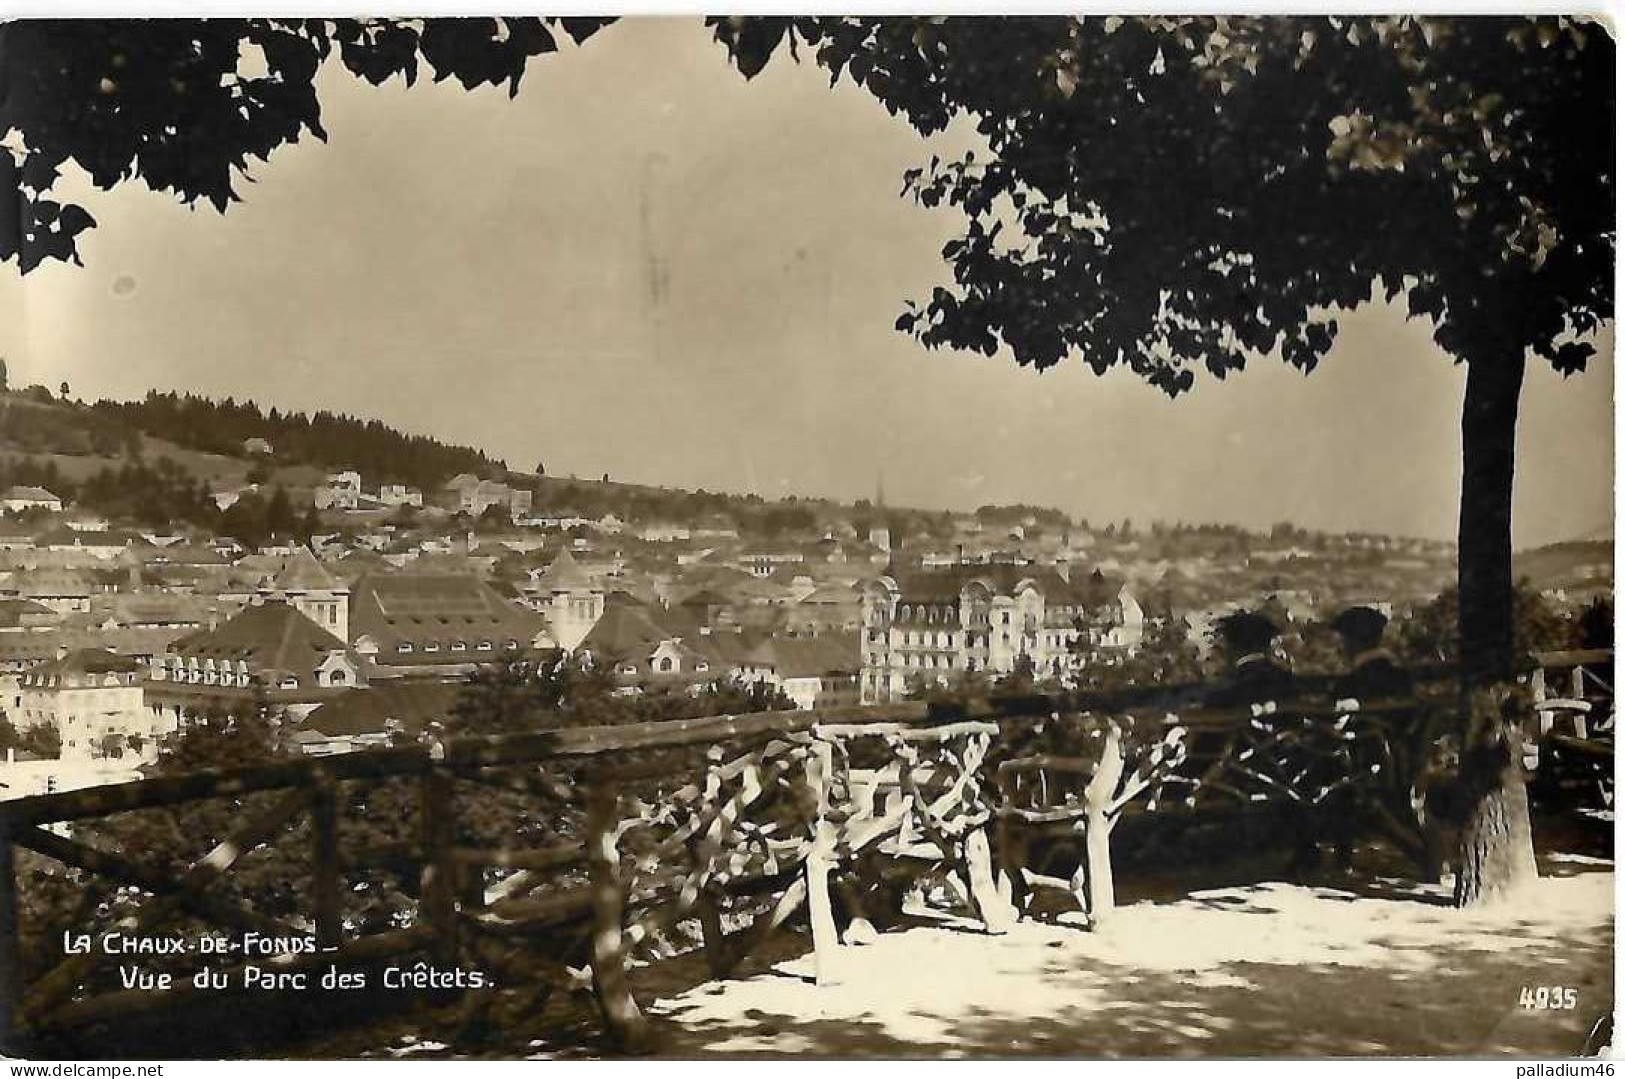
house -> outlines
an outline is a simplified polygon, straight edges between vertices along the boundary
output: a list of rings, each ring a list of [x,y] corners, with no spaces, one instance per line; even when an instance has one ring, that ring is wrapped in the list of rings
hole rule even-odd
[[[403,484],[383,484],[379,486],[378,501],[384,507],[396,508],[406,506],[421,508],[424,504],[423,493],[417,488]]]
[[[353,470],[341,470],[327,476],[323,485],[315,488],[313,492],[314,505],[318,509],[354,510],[360,508],[362,493],[362,482],[360,474]]]
[[[49,630],[57,627],[62,620],[62,615],[48,606],[28,599],[16,598],[0,598],[0,632],[15,632]]]
[[[361,659],[344,642],[283,600],[270,600],[249,605],[217,628],[197,631],[177,639],[149,665],[148,707],[180,719],[190,712],[251,708],[263,703],[301,717],[329,698],[366,684],[367,676]]]
[[[577,647],[577,655],[591,663],[608,665],[618,686],[631,693],[651,685],[676,685],[696,688],[728,674],[711,649],[699,647],[697,635],[684,635],[682,628],[667,624],[656,610],[621,592],[607,597],[604,612]]]
[[[219,510],[224,511],[231,508],[245,495],[249,493],[257,492],[259,488],[257,484],[224,483],[211,485],[210,496]]]
[[[124,593],[106,597],[100,602],[93,603],[98,625],[105,629],[131,628],[172,630],[183,632],[204,627],[217,611],[215,603],[208,597],[180,593],[144,592]]]
[[[800,638],[770,637],[750,651],[742,663],[740,675],[743,680],[765,682],[776,687],[804,710],[859,704],[859,679],[862,666],[862,656],[856,635],[833,635]]]
[[[146,546],[146,540],[136,532],[125,530],[114,531],[78,529],[65,525],[60,525],[34,536],[34,548],[61,553],[83,553],[100,560],[108,560],[119,556],[128,548],[136,546]]]
[[[349,627],[357,653],[366,660],[371,677],[460,677],[508,652],[525,651],[547,645],[545,618],[501,597],[490,585],[468,573],[368,573],[354,584],[350,602]]]
[[[293,736],[294,743],[307,755],[328,755],[386,746],[398,741],[435,733],[446,724],[461,694],[462,686],[456,683],[405,680],[371,686],[366,692],[341,695],[320,705],[304,719]]]
[[[245,456],[271,456],[273,452],[272,444],[263,437],[253,436],[242,441],[242,451]]]
[[[770,578],[782,566],[798,566],[805,561],[805,556],[801,551],[792,549],[777,550],[765,549],[754,549],[742,554],[738,560],[739,567],[757,578]]]
[[[60,519],[62,524],[75,531],[86,532],[105,532],[111,528],[111,522],[104,516],[80,505],[64,511]]]
[[[645,526],[638,535],[646,542],[655,543],[686,542],[690,539],[690,529],[686,526],[669,523],[658,523]]]
[[[100,648],[72,650],[60,658],[28,669],[19,678],[20,706],[12,720],[19,729],[44,725],[54,728],[59,734],[62,758],[125,758],[150,759],[156,755],[156,739],[176,729],[171,718],[150,712],[144,705],[141,662]]]
[[[16,573],[11,580],[17,597],[31,600],[63,616],[86,613],[91,610],[91,597],[96,588],[87,573],[72,570],[43,568]]]
[[[32,486],[12,486],[0,495],[0,510],[8,512],[21,512],[32,509],[41,509],[53,512],[60,512],[63,507],[62,498],[43,488]]]
[[[862,606],[859,594],[852,586],[830,583],[818,586],[797,600],[787,613],[786,628],[792,633],[803,636],[819,635],[832,632],[855,634],[862,624]]]
[[[514,488],[499,481],[482,479],[468,472],[456,476],[446,484],[444,502],[448,509],[477,517],[494,507],[506,507],[511,517],[527,516],[532,508],[533,494],[529,489]]]

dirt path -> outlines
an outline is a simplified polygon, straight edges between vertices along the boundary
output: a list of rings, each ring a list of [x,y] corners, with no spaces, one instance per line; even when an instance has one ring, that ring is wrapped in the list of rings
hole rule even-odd
[[[1399,886],[1354,891],[1270,883],[1196,893],[1178,902],[1127,906],[1108,930],[1096,935],[1066,924],[1024,923],[1006,937],[991,938],[953,921],[886,935],[870,947],[840,951],[838,986],[812,986],[810,957],[800,957],[747,980],[700,986],[655,1004],[672,1055],[804,1055],[820,1057],[1037,1055],[1125,1057],[1577,1055],[1597,1018],[1612,1009],[1613,874],[1594,862],[1568,862],[1572,876],[1547,877],[1516,907],[1481,913],[1461,913],[1447,907],[1444,890]],[[1538,1011],[1519,1008],[1520,989],[1545,985],[1575,989],[1575,1009]]]

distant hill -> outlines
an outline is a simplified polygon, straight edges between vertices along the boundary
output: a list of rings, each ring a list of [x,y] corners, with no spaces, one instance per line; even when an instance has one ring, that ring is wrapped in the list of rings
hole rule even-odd
[[[308,531],[316,526],[310,492],[333,470],[355,468],[369,490],[388,483],[409,484],[433,497],[453,475],[469,473],[530,489],[535,514],[601,519],[608,514],[633,524],[666,523],[694,528],[735,528],[752,542],[817,536],[837,528],[862,538],[873,525],[886,524],[895,543],[948,544],[958,538],[953,512],[810,497],[765,498],[759,495],[671,488],[599,478],[561,477],[513,470],[480,449],[400,431],[380,421],[322,411],[309,414],[190,394],[152,391],[139,400],[85,403],[59,398],[41,385],[0,393],[0,485],[40,485],[116,519],[151,525],[188,525],[250,541],[297,526]],[[1052,539],[1077,527],[1115,539],[1136,538],[1143,555],[1174,559],[1219,551],[1241,556],[1259,536],[1237,525],[1177,524],[1120,534],[1114,524],[1097,531],[1050,507],[1019,505],[979,507],[974,515],[993,537],[1020,523],[1029,540],[1046,532]],[[1523,552],[1528,575],[1563,580],[1571,562],[1589,571],[1611,559],[1611,539],[1606,558],[1586,549]],[[252,485],[260,487],[229,511],[219,511],[212,493]],[[1320,534],[1276,526],[1268,542],[1320,542]]]
[[[765,500],[758,496],[683,490],[595,479],[552,477],[517,472],[480,450],[401,432],[379,421],[319,411],[312,415],[261,408],[252,402],[216,401],[193,394],[151,392],[139,401],[99,401],[92,405],[58,398],[37,385],[22,391],[0,392],[0,485],[37,484],[110,515],[157,525],[163,519],[236,535],[231,522],[213,511],[209,491],[258,483],[268,494],[284,487],[296,506],[309,506],[309,492],[327,472],[350,467],[360,472],[368,489],[384,483],[405,483],[432,494],[460,472],[501,480],[534,490],[536,511],[691,523],[718,517],[751,533],[768,536],[811,529],[851,507],[819,499]],[[272,448],[269,456],[248,452],[249,439],[263,439]],[[943,517],[918,511],[888,510],[895,519]]]
[[[432,490],[457,473],[499,474],[507,471],[505,463],[471,447],[448,444],[429,436],[407,434],[379,422],[320,410],[312,414],[261,409],[255,402],[216,401],[193,394],[149,392],[140,402],[100,401],[90,408],[93,424],[110,423],[170,440],[188,449],[229,457],[244,457],[244,442],[255,437],[268,441],[278,464],[304,464],[327,470],[352,467],[373,483],[402,483]]]
[[[1539,590],[1587,590],[1613,586],[1614,546],[1612,538],[1596,539],[1587,538],[1548,545],[1519,552],[1514,557],[1514,575],[1518,578],[1526,578]]]

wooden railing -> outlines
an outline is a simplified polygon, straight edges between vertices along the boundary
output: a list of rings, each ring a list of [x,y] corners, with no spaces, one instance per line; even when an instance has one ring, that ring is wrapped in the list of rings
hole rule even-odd
[[[1123,815],[1271,802],[1312,811],[1370,783],[1373,762],[1390,764],[1372,801],[1401,818],[1419,758],[1418,700],[1351,703],[1334,699],[1333,680],[1305,679],[1293,700],[1219,709],[1186,706],[1199,687],[1011,699],[947,706],[920,703],[747,715],[482,737],[180,775],[0,802],[0,1046],[154,1012],[208,989],[93,989],[97,955],[66,955],[24,983],[20,947],[16,852],[30,850],[103,881],[135,887],[150,896],[129,919],[127,932],[155,931],[184,916],[232,932],[315,939],[318,949],[254,960],[269,973],[293,973],[423,954],[447,964],[463,959],[494,971],[506,987],[533,980],[539,996],[589,983],[609,1036],[625,1051],[647,1048],[649,1030],[628,981],[636,961],[694,930],[713,975],[726,976],[804,908],[820,980],[835,978],[837,948],[869,936],[888,902],[881,879],[901,865],[904,877],[933,873],[990,932],[1008,925],[1034,886],[1066,886],[1096,920],[1111,912],[1109,832]],[[220,799],[246,807],[227,835],[176,874],[153,868],[145,852],[99,848],[77,833],[85,821]],[[584,814],[580,826],[519,843],[468,843],[458,823],[480,800],[480,782],[563,769],[569,794]],[[292,922],[228,897],[219,886],[254,851],[300,820],[308,822],[308,904]],[[356,784],[415,785],[415,836],[378,849],[348,849],[340,835]],[[382,865],[404,874],[417,906],[406,924],[364,931],[344,911],[353,874]],[[1078,839],[1078,867],[1069,877],[1049,877],[1028,863],[1027,852],[1046,830]],[[1034,746],[1035,731],[1063,716],[1089,717],[1094,734],[1067,745]],[[1402,842],[1411,822],[1396,818],[1392,832]]]
[[[626,983],[631,953],[687,917],[698,920],[714,970],[723,974],[804,904],[808,907],[820,958],[836,945],[828,879],[837,866],[873,851],[945,864],[970,883],[972,903],[994,906],[985,825],[993,809],[982,795],[981,765],[999,728],[983,720],[937,721],[921,703],[874,708],[774,713],[488,737],[162,777],[0,803],[0,1033],[5,1043],[113,1018],[127,1020],[206,991],[187,984],[80,994],[100,956],[69,954],[24,986],[14,852],[25,848],[102,879],[151,893],[124,932],[153,932],[178,916],[196,917],[211,927],[292,939],[312,934],[320,948],[254,960],[270,974],[289,974],[424,952],[451,963],[473,938],[538,938],[566,945],[551,957],[559,983],[570,984],[571,945],[588,929],[586,961],[606,1027],[621,1047],[635,1051],[647,1042],[646,1025]],[[484,849],[458,845],[455,783],[495,769],[564,764],[575,766],[586,817],[584,834],[527,846]],[[271,801],[177,875],[156,870],[133,852],[102,849],[66,834],[60,826],[123,813],[247,796]],[[285,923],[221,896],[214,887],[250,853],[302,816],[310,821],[309,925]],[[340,849],[341,785],[400,779],[418,784],[418,842],[377,851]],[[341,911],[346,869],[389,863],[416,867],[417,913],[406,927],[347,937]],[[726,938],[716,908],[727,896],[777,897],[750,929]],[[799,820],[751,821],[751,811],[788,800],[809,804]],[[697,782],[656,784],[660,801],[642,800],[638,783],[693,774]],[[486,888],[486,867],[512,871]]]

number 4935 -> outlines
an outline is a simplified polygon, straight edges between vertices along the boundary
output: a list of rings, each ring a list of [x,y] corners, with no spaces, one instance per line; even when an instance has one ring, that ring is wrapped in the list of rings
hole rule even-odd
[[[1559,986],[1540,986],[1532,988],[1526,986],[1520,989],[1519,1000],[1520,1008],[1528,1010],[1573,1010],[1577,1005],[1577,991],[1573,987]]]

